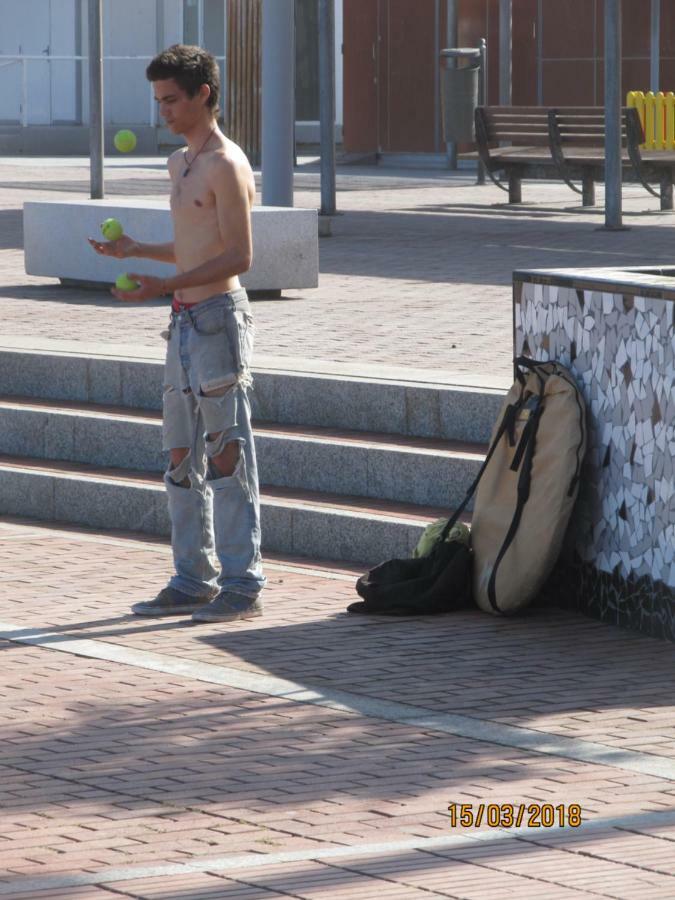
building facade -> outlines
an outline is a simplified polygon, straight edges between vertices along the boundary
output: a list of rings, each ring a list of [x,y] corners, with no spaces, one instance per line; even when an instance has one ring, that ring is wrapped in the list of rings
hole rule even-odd
[[[88,0],[0,0],[0,152],[56,153],[65,152],[88,152]],[[146,84],[144,71],[150,59],[162,48],[178,42],[203,45],[219,59],[222,83],[221,108],[227,124],[228,72],[228,22],[233,21],[227,0],[103,0],[104,120],[110,130],[130,126],[138,134],[140,151],[154,152],[160,144],[172,142],[172,136],[160,128],[150,85]],[[299,140],[318,140],[318,65],[316,0],[296,0],[296,107],[298,111],[297,135]],[[340,127],[342,111],[342,0],[336,0],[336,116]],[[259,53],[259,34],[252,38]]]
[[[405,153],[438,153],[443,151],[440,111],[439,52],[446,44],[446,0],[344,0],[344,147],[348,152]],[[604,0],[512,0],[512,101],[514,105],[598,105],[603,103]],[[650,90],[650,0],[622,0],[623,34],[622,90]],[[488,43],[488,103],[499,103],[499,0],[458,0],[458,47],[477,47],[482,36]],[[661,90],[675,90],[675,3],[662,1],[660,26]]]
[[[439,52],[446,44],[447,0],[335,0],[336,135],[348,153],[443,154],[440,106]],[[88,152],[87,0],[0,0],[0,152]],[[103,0],[105,121],[110,130],[131,126],[139,137],[139,151],[153,152],[173,139],[158,123],[150,86],[145,84],[144,68],[158,50],[175,42],[201,43],[219,59],[223,82],[223,112],[227,128],[227,97],[250,96],[256,105],[256,80],[235,91],[228,91],[242,66],[228,66],[228,47],[248,46],[249,37],[238,42],[231,23],[241,21],[241,9],[260,5],[263,0]],[[594,105],[603,103],[603,0],[512,0],[512,100],[516,105]],[[318,142],[318,0],[296,0],[296,139],[302,143]],[[488,103],[499,102],[499,0],[458,0],[458,46],[477,46],[481,36],[488,42]],[[650,1],[623,0],[623,90],[647,90],[650,86]],[[675,87],[675,3],[661,1],[660,42],[660,79],[664,91]],[[239,18],[233,15],[233,6],[239,6]]]

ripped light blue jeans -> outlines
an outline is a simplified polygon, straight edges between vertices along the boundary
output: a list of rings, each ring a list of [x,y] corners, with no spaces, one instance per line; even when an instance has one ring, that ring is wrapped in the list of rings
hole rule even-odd
[[[168,585],[192,596],[211,595],[215,587],[255,598],[265,584],[260,551],[260,517],[257,469],[247,391],[251,384],[250,365],[253,343],[253,322],[245,289],[240,289],[211,298],[171,315],[164,378],[163,409],[163,450],[189,448],[189,453],[180,464],[164,473],[171,521],[175,573]],[[232,475],[222,478],[208,461],[234,440],[239,444],[239,457]]]

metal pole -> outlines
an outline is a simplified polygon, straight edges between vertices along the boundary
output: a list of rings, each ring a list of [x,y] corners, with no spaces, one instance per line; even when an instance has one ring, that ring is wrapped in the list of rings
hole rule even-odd
[[[499,99],[500,105],[509,106],[512,102],[512,0],[500,0],[499,7]]]
[[[321,215],[334,215],[336,211],[335,137],[335,39],[334,0],[319,0],[319,58],[321,173]]]
[[[622,161],[621,126],[621,0],[605,0],[605,183],[605,228],[610,229],[620,229],[622,225]]]
[[[449,48],[458,48],[458,0],[447,0],[447,12],[446,45]],[[457,170],[458,166],[457,157],[457,145],[454,141],[446,143],[446,151],[448,163],[448,168],[452,170]],[[457,64],[454,58],[450,58],[445,61],[446,65],[454,68]]]
[[[651,0],[651,42],[650,65],[650,81],[651,91],[657,94],[660,89],[660,38],[661,16],[661,0]]]
[[[25,58],[21,60],[21,67],[22,71],[21,75],[22,81],[22,98],[21,102],[22,118],[22,127],[27,127],[28,123],[28,98],[27,61]]]
[[[487,105],[487,43],[485,38],[481,38],[479,42],[480,58],[479,83],[479,104],[483,106]],[[486,177],[485,167],[479,158],[477,173],[477,185],[485,185]]]
[[[537,11],[536,29],[537,63],[537,105],[543,106],[543,0],[538,0]]]
[[[294,23],[294,0],[263,0],[262,47],[262,95],[261,99],[262,151],[262,204],[267,205],[293,207],[294,112],[294,64],[295,46]]]
[[[440,20],[440,0],[434,0],[434,60],[437,61],[438,67],[434,72],[434,85],[433,98],[434,120],[434,152],[439,154],[441,143],[441,117],[440,94],[440,53],[441,49]]]
[[[103,94],[102,29],[102,0],[89,0],[88,9],[89,98],[90,163],[90,199],[102,199],[104,195],[103,163],[104,159]]]

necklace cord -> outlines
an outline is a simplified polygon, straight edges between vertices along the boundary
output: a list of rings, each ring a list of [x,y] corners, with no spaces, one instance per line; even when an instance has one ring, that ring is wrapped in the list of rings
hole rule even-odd
[[[215,132],[215,126],[210,132],[207,138],[202,145],[193,158],[192,162],[187,162],[187,149],[184,153],[184,157],[186,164],[186,168],[183,173],[183,177],[186,177],[189,173],[194,163],[198,157],[204,149]]]

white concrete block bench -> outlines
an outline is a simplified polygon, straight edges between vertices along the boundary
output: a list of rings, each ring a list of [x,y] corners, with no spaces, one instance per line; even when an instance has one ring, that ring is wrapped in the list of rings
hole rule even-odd
[[[100,222],[112,216],[120,221],[126,233],[143,242],[167,242],[174,239],[168,201],[160,201],[111,198],[102,200],[35,201],[24,203],[24,233],[25,267],[27,274],[58,278],[65,282],[87,285],[112,284],[120,273],[128,269],[166,278],[176,267],[150,260],[120,260],[98,256],[88,244],[87,237],[101,238]],[[252,212],[253,242],[253,265],[240,279],[248,291],[274,295],[288,289],[314,288],[318,286],[318,215],[316,210],[300,208],[255,207]]]

